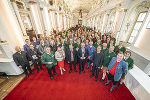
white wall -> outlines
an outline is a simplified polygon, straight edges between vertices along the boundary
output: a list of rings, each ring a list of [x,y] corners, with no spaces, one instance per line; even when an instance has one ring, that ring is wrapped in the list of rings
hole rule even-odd
[[[149,53],[150,55],[150,29],[148,29],[146,28],[148,23],[149,21],[150,23],[150,8],[149,10],[148,15],[146,19],[142,29],[141,28],[141,32],[140,32],[138,37],[136,41],[134,46],[144,51]]]

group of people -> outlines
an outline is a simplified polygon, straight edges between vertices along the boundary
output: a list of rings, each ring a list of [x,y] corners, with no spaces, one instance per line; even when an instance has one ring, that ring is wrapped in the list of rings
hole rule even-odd
[[[120,80],[120,82],[118,86],[120,87],[124,80],[128,70],[132,69],[133,67],[134,62],[132,58],[129,56],[131,56],[131,52],[126,50],[126,49],[123,45],[123,41],[120,41],[118,45],[115,45],[116,39],[115,39],[113,34],[102,34],[86,27],[82,27],[78,28],[72,28],[69,30],[61,32],[56,31],[51,34],[52,35],[47,36],[46,33],[44,35],[40,34],[38,39],[35,37],[32,38],[32,42],[28,39],[25,40],[26,44],[24,46],[24,50],[25,51],[21,50],[20,46],[16,46],[15,50],[17,51],[13,56],[13,58],[15,62],[18,67],[23,69],[26,76],[28,79],[28,71],[33,74],[34,74],[30,67],[31,60],[32,62],[38,73],[39,71],[38,65],[39,67],[40,65],[40,69],[43,70],[42,65],[43,63],[47,69],[50,79],[53,79],[53,75],[58,75],[56,74],[55,68],[56,64],[60,69],[61,76],[66,71],[65,68],[65,62],[68,63],[70,68],[69,72],[70,74],[73,70],[78,73],[76,65],[79,64],[79,74],[84,73],[85,73],[85,63],[87,63],[87,67],[86,67],[91,73],[90,77],[96,76],[95,77],[95,81],[97,81],[99,74],[99,72],[103,72],[102,76],[100,80],[101,82],[104,81],[107,74],[108,72],[108,79],[106,83],[104,83],[104,86],[109,85],[109,84],[112,79],[113,84],[109,92],[112,92],[114,89],[119,80]],[[52,74],[51,70],[53,69],[53,74]]]

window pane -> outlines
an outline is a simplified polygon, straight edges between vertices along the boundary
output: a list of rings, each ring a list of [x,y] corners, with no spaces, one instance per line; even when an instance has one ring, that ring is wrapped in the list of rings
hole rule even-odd
[[[134,27],[134,30],[139,30],[142,24],[142,22],[137,22]]]
[[[130,35],[133,36],[135,37],[137,35],[138,31],[138,30],[133,30],[132,34]]]
[[[140,13],[140,14],[137,21],[143,21],[146,15],[146,11],[145,13]]]
[[[128,42],[131,43],[133,43],[134,39],[135,38],[131,36]]]

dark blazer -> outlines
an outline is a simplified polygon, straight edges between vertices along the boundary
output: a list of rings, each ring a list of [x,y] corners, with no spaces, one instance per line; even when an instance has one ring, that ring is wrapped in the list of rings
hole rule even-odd
[[[69,49],[65,52],[66,54],[66,58],[67,62],[71,62],[71,50]],[[77,62],[77,52],[74,48],[73,51],[74,61]]]
[[[104,62],[104,54],[102,52],[98,53],[96,52],[98,51],[95,51],[92,58],[93,65],[97,67],[102,67],[102,66]]]
[[[64,52],[68,51],[67,50],[67,46],[64,42]],[[58,45],[62,47],[62,44]]]
[[[29,58],[27,54],[27,52],[23,51],[21,51],[21,55],[19,52],[17,52],[14,54],[13,55],[13,59],[17,66],[21,66],[19,65],[24,66],[25,64],[29,64]]]
[[[36,59],[32,59],[34,58],[31,56],[36,55],[37,59],[39,59],[40,59],[41,54],[38,49],[35,48],[34,50],[29,49],[29,51],[27,53],[29,57],[29,60],[32,60],[34,62]]]
[[[54,54],[57,50],[57,45],[56,44],[53,46],[49,45],[49,46],[52,52],[53,50]]]
[[[78,51],[78,56],[79,58],[82,57],[82,49],[80,47]],[[85,53],[84,56],[86,60],[88,57],[88,49],[85,48]]]

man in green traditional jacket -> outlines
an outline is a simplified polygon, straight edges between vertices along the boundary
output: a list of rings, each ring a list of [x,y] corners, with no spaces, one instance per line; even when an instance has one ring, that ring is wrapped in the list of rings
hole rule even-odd
[[[123,41],[119,41],[119,45],[115,46],[115,49],[114,50],[117,55],[120,51],[121,52],[125,53],[126,49],[123,45]]]
[[[96,40],[98,41],[94,43],[94,47],[97,48],[98,46],[102,46],[101,41],[102,40]]]
[[[75,48],[77,52],[81,47],[81,43],[80,38],[79,40],[78,38],[76,43],[73,43],[74,50]]]
[[[41,56],[42,63],[45,64],[46,68],[47,68],[48,72],[50,78],[53,79],[53,75],[52,76],[51,70],[53,67],[53,73],[54,75],[58,75],[57,74],[55,70],[55,66],[57,61],[56,60],[54,54],[54,52],[50,50],[50,47],[46,47],[45,49],[45,53]]]
[[[108,49],[107,47],[107,43],[103,43],[101,53],[102,51],[104,55],[105,53]]]
[[[131,52],[130,51],[126,51],[124,54],[124,59],[123,59],[128,65],[128,70],[132,69],[134,64],[134,61],[131,57]],[[118,86],[120,87],[122,84],[124,80],[127,73],[123,74],[122,75],[120,82]]]
[[[69,50],[69,45],[74,45],[73,39],[71,37],[68,42],[67,41],[66,45]]]
[[[103,70],[103,75],[101,80],[100,78],[100,81],[104,81],[106,74],[108,65],[109,65],[110,60],[114,57],[116,57],[116,55],[114,51],[114,46],[111,46],[110,45],[109,50],[105,51],[104,56]]]

